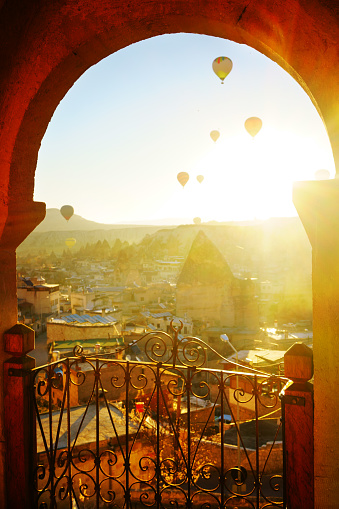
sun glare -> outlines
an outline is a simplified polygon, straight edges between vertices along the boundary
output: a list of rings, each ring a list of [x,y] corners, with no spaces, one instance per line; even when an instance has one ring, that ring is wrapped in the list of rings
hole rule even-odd
[[[296,216],[296,211],[292,202],[293,181],[314,179],[315,175],[323,156],[322,151],[313,146],[311,151],[309,138],[295,137],[292,133],[279,131],[264,126],[261,132],[254,139],[245,134],[223,139],[222,132],[218,140],[190,171],[191,179],[185,187],[185,196],[178,199],[183,214],[191,210],[204,221],[211,221],[265,219],[276,216]],[[201,185],[196,180],[197,175],[203,175],[204,179]]]
[[[46,201],[48,207],[59,207],[64,203],[72,203],[76,213],[88,219],[105,223],[165,220],[169,218],[189,222],[198,216],[203,221],[223,221],[261,219],[277,216],[297,216],[292,200],[293,181],[314,179],[315,173],[322,169],[328,170],[330,177],[334,177],[334,164],[328,137],[317,112],[306,95],[290,76],[267,58],[250,48],[217,38],[187,34],[177,34],[144,41],[117,52],[90,69],[71,89],[56,111],[44,138],[39,155],[35,193],[35,199]],[[211,69],[213,60],[218,53],[230,55],[234,66],[222,85]],[[132,86],[126,79],[125,67],[130,55],[142,70]],[[262,127],[253,138],[245,128],[246,119],[260,118]],[[177,180],[179,172],[188,172],[189,179],[184,189]],[[188,60],[200,69],[197,76],[186,64]],[[162,65],[167,77],[159,86],[158,75],[163,76]],[[152,63],[157,54],[161,55],[155,71]],[[59,175],[51,189],[50,174]],[[94,92],[94,83],[99,83],[100,94]]]

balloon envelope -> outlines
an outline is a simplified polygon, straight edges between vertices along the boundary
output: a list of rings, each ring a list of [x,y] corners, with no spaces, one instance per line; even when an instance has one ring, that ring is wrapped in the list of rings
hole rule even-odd
[[[182,186],[184,187],[188,181],[189,179],[189,174],[186,172],[181,172],[177,174],[177,179]]]
[[[201,224],[201,218],[199,217],[195,217],[193,220],[194,223],[197,224]]]
[[[62,215],[67,221],[71,218],[74,213],[74,210],[72,206],[68,205],[65,205],[61,207],[60,211]]]
[[[202,175],[198,175],[197,178],[198,182],[201,183],[202,183],[203,179],[204,181],[204,176]]]
[[[223,56],[219,57],[217,57],[213,62],[212,66],[213,70],[217,76],[221,79],[222,83],[232,69],[233,65],[232,61],[227,57]]]
[[[76,239],[74,238],[67,238],[65,242],[66,246],[71,247],[73,247],[76,243]]]
[[[249,134],[253,137],[255,137],[261,129],[262,127],[262,121],[260,118],[256,117],[251,117],[246,120],[244,124],[245,128]]]
[[[216,142],[220,136],[220,134],[218,130],[213,130],[212,132],[211,130],[210,136],[213,141]]]

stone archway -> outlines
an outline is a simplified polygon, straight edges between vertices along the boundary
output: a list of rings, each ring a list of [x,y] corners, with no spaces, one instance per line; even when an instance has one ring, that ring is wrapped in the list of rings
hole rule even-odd
[[[44,204],[33,203],[34,175],[40,143],[51,117],[59,102],[77,79],[92,65],[115,51],[140,40],[166,33],[191,32],[226,38],[253,47],[275,61],[291,74],[306,91],[325,122],[336,162],[339,168],[339,68],[338,64],[339,10],[328,0],[289,0],[285,2],[232,0],[179,0],[119,1],[68,0],[40,3],[29,0],[1,0],[0,5],[0,86],[2,93],[0,104],[0,293],[2,305],[0,309],[0,334],[16,323],[15,249],[44,217]],[[339,302],[339,272],[336,262],[336,254],[339,249],[333,233],[339,225],[338,194],[338,180],[322,183],[311,183],[295,188],[295,201],[313,246],[314,258],[313,272],[316,376],[319,390],[316,394],[316,476],[327,479],[326,491],[317,488],[324,507],[334,507],[335,487],[328,481],[338,473],[338,452],[330,454],[339,420],[339,410],[334,410],[328,420],[321,419],[326,408],[322,395],[327,394],[329,405],[335,409],[335,396],[327,386],[323,372],[333,382],[339,367],[336,358],[336,340],[339,331],[336,309]],[[3,480],[5,445],[2,429],[3,401],[0,396],[0,475]],[[7,357],[0,345],[0,357],[2,361]],[[0,496],[0,506],[5,507],[4,499]],[[4,493],[3,481],[0,492]]]

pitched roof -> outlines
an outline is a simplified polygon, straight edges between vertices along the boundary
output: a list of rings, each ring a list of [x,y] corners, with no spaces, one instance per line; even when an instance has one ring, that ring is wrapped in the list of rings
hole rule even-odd
[[[69,418],[65,409],[60,418],[60,412],[53,412],[53,426],[52,424],[53,437],[58,436],[58,441],[53,445],[57,449],[62,449],[67,447],[68,439],[73,445],[76,441],[76,446],[83,446],[87,444],[95,443],[96,431],[96,409],[94,405],[74,407],[70,409]],[[112,439],[115,440],[119,437],[124,437],[126,432],[126,423],[124,415],[121,411],[112,404],[99,408],[100,420],[99,437],[99,441],[103,441]],[[37,436],[37,449],[38,453],[45,452],[45,445],[40,431]],[[45,413],[40,416],[42,427],[47,434],[49,423],[49,414]],[[136,433],[138,428],[135,423],[129,420],[129,431],[130,435]],[[70,423],[70,436],[68,436],[68,418]],[[60,429],[58,431],[59,419],[60,419]],[[114,429],[111,427],[114,419]],[[81,422],[80,426],[75,424]]]

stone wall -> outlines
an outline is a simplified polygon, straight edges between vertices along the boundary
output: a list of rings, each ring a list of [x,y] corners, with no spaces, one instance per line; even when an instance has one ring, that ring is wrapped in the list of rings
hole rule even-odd
[[[265,473],[271,475],[283,472],[283,449],[282,442],[276,442],[272,450],[272,442],[268,442],[259,449],[259,463],[261,470],[264,466],[268,456],[269,456],[265,469]],[[224,445],[225,470],[237,466],[238,456],[238,450],[237,446],[228,445]],[[220,443],[209,441],[205,441],[205,447],[208,443],[208,449],[212,463],[219,468],[221,467],[220,462],[221,455],[220,451],[221,447]],[[248,471],[249,467],[249,461],[252,466],[256,464],[256,450],[247,450],[249,460],[248,462],[247,457],[242,447],[240,449],[241,465],[245,467]]]
[[[111,324],[84,325],[74,324],[62,324],[47,322],[47,344],[56,341],[79,341],[89,339],[107,339],[116,335],[117,331],[115,325]]]

